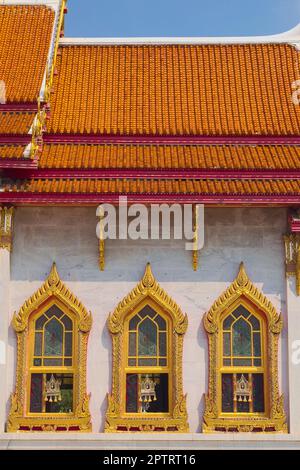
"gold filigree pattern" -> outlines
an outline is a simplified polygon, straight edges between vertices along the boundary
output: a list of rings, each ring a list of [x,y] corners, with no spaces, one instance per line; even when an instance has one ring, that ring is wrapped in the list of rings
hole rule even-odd
[[[12,244],[13,226],[13,222],[14,208],[12,207],[9,208],[5,207],[0,207],[0,249],[5,249],[9,251],[12,251]]]
[[[279,393],[278,374],[278,338],[283,326],[282,318],[270,301],[255,287],[248,277],[243,263],[241,263],[238,276],[228,288],[215,302],[204,318],[204,326],[208,335],[209,347],[209,379],[208,394],[205,398],[205,410],[203,422],[203,432],[207,433],[225,431],[250,432],[254,431],[267,432],[287,432],[286,418],[284,408],[284,397]],[[267,334],[267,356],[268,392],[269,411],[268,416],[260,416],[256,415],[229,417],[221,416],[221,411],[218,406],[218,399],[221,392],[218,382],[219,369],[218,362],[221,352],[219,348],[219,338],[221,327],[221,318],[224,312],[237,302],[244,299],[247,301],[257,310],[263,313],[267,320],[268,329]]]
[[[189,428],[187,420],[186,398],[183,394],[182,367],[183,337],[188,325],[187,315],[184,315],[179,307],[160,286],[153,275],[150,264],[148,262],[143,278],[137,285],[118,305],[114,312],[109,316],[108,327],[112,336],[113,348],[112,394],[108,394],[108,406],[106,415],[105,432],[133,431],[154,432],[158,430],[164,432],[172,431],[181,432],[187,432]],[[122,388],[122,373],[124,369],[124,358],[122,353],[124,341],[124,319],[146,300],[151,301],[168,314],[172,321],[172,361],[173,387],[172,391],[173,397],[173,404],[170,411],[170,416],[164,417],[143,416],[130,416],[122,414],[120,403],[125,400],[125,392]]]
[[[86,368],[88,335],[92,325],[92,320],[91,313],[87,311],[79,300],[70,291],[61,280],[58,274],[55,262],[47,279],[43,285],[24,303],[19,312],[14,314],[12,325],[17,334],[17,359],[16,388],[15,392],[11,397],[11,406],[7,424],[7,432],[26,431],[44,431],[69,430],[76,430],[84,432],[91,431],[91,419],[89,409],[89,397],[86,392]],[[75,315],[78,332],[78,377],[76,383],[75,395],[77,399],[75,406],[75,412],[66,417],[41,415],[26,415],[25,397],[27,369],[26,357],[27,353],[29,331],[28,330],[29,319],[32,314],[37,311],[48,302],[53,302],[53,300],[57,300]]]

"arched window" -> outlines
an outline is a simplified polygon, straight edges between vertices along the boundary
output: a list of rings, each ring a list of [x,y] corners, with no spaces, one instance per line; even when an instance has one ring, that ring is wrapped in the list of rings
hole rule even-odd
[[[182,388],[182,350],[183,336],[187,327],[187,318],[175,303],[160,287],[154,278],[149,263],[143,278],[138,285],[118,306],[109,319],[109,327],[113,341],[113,376],[112,393],[108,397],[108,408],[106,416],[105,432],[126,431],[178,431],[183,432],[188,430],[186,406]]]
[[[206,408],[204,416],[204,432],[223,431],[261,431],[265,432],[286,431],[286,424],[283,403],[283,396],[279,396],[278,387],[278,366],[277,362],[278,344],[278,336],[282,328],[282,320],[268,300],[255,287],[248,278],[242,264],[237,278],[227,290],[214,304],[205,317],[204,321],[209,340],[210,361],[209,368],[209,390],[206,400]]]
[[[12,403],[7,426],[9,432],[18,431],[62,431],[67,430],[78,431],[82,430],[87,431],[91,429],[88,405],[89,398],[86,394],[86,353],[88,334],[91,327],[91,316],[69,290],[64,286],[57,273],[55,264],[46,282],[29,300],[25,302],[18,314],[14,316],[13,325],[18,337],[18,353],[16,391],[12,397]]]

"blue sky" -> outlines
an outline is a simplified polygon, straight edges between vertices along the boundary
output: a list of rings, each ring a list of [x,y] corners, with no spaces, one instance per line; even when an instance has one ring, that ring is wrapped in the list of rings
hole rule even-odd
[[[273,34],[287,30],[300,23],[300,0],[68,0],[68,6],[69,12],[66,16],[66,36],[73,37],[129,37],[138,36],[142,37],[157,36],[220,36]]]

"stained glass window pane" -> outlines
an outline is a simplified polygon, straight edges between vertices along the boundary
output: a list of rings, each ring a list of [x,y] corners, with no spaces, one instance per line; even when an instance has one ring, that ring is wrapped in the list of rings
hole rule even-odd
[[[148,305],[147,305],[139,312],[139,316],[142,318],[146,318],[144,317],[149,316],[151,318],[153,318],[156,314],[156,312]]]
[[[64,365],[67,366],[72,366],[72,359],[70,358],[68,358],[64,360]]]
[[[226,356],[231,356],[231,343],[230,345],[231,339],[231,335],[232,334],[224,332],[226,333],[223,333],[223,355]]]
[[[263,364],[262,363],[261,359],[254,359],[254,366],[259,367]]]
[[[166,356],[166,333],[160,333],[159,336],[159,355],[162,356]]]
[[[253,411],[256,412],[264,412],[264,389],[263,378],[263,374],[253,374],[252,376],[252,380],[253,402]]]
[[[223,330],[230,330],[232,324],[235,319],[232,315],[227,316],[223,323]]]
[[[142,320],[137,316],[139,315],[136,315],[130,320],[129,325],[129,330],[136,330],[138,323]]]
[[[65,333],[65,356],[72,356],[72,344],[73,336],[72,332],[67,332],[69,333]]]
[[[42,330],[44,325],[48,320],[48,318],[44,315],[41,316],[36,320],[35,327],[36,330]]]
[[[136,366],[137,360],[135,359],[130,358],[128,361],[128,365],[131,366]]]
[[[232,374],[222,374],[222,412],[226,413],[227,412],[233,412],[234,410],[233,395],[233,378]]]
[[[141,366],[156,366],[157,364],[157,359],[155,358],[139,358],[138,361],[138,365]]]
[[[58,317],[56,318],[61,318],[64,314],[64,312],[59,309],[60,308],[55,305],[54,305],[48,309],[47,312],[45,312],[49,319],[50,318],[53,316]]]
[[[60,397],[52,398],[51,401],[50,396],[46,402],[45,401],[46,407],[46,413],[71,413],[73,410],[73,374],[53,374],[56,380],[60,381]],[[52,374],[47,374],[47,381],[49,381]]]
[[[44,359],[43,361],[43,365],[46,366],[62,366],[63,364],[63,363],[62,359],[58,359],[50,358],[52,359],[48,358],[50,359]]]
[[[136,333],[129,333],[129,356],[136,356]]]
[[[166,321],[159,315],[158,314],[155,318],[155,322],[156,322],[160,330],[166,330]]]
[[[259,357],[261,356],[261,337],[260,333],[255,333],[253,334],[254,348],[254,356]]]
[[[248,320],[249,320],[253,328],[253,330],[260,330],[260,323],[258,319],[253,315],[251,315]]]
[[[35,358],[33,362],[33,365],[37,367],[41,366],[42,364],[42,359],[40,358]]]
[[[223,361],[223,365],[226,366],[231,366],[231,359],[224,359]]]
[[[252,366],[252,359],[243,358],[245,359],[240,358],[242,359],[233,359],[233,366]]]
[[[73,327],[73,323],[71,319],[66,315],[65,314],[61,320],[64,325],[66,330],[68,331],[72,331]]]
[[[127,413],[131,413],[138,412],[138,375],[136,374],[127,374],[126,377],[126,411]]]
[[[33,413],[40,413],[42,412],[43,402],[43,374],[32,374],[31,377],[30,401],[30,412]]]
[[[34,356],[41,356],[42,354],[42,333],[40,332],[36,332],[35,335]]]
[[[237,318],[241,316],[245,317],[243,318],[248,318],[250,316],[250,312],[244,307],[241,305],[231,314],[236,318]]]
[[[138,354],[140,356],[157,356],[157,329],[156,325],[153,321],[148,318],[146,318],[139,326]]]
[[[233,334],[233,356],[251,356],[251,327],[243,318],[239,318],[234,324],[232,328]]]
[[[167,359],[163,358],[160,358],[159,361],[159,366],[160,366],[162,367],[167,365]]]
[[[44,342],[45,340],[44,349],[44,356],[62,356],[63,352],[63,328],[61,324],[54,318],[48,322],[45,326],[44,333]]]

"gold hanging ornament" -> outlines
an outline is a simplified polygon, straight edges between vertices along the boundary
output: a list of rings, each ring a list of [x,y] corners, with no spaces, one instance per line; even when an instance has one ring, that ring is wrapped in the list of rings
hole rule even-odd
[[[251,388],[250,383],[245,377],[243,374],[242,374],[239,380],[236,381],[235,386],[234,395],[234,399],[235,401],[244,402],[252,402],[252,392]]]
[[[150,378],[148,374],[147,374],[140,384],[140,392],[139,401],[141,402],[142,406],[142,410],[143,412],[147,412],[150,406],[150,402],[157,401],[157,398],[155,389],[156,385],[156,381],[151,379]]]
[[[61,381],[57,379],[56,380],[54,376],[52,373],[50,380],[46,381],[45,390],[45,401],[52,402],[58,402],[62,401],[61,392],[60,385],[61,387]]]

